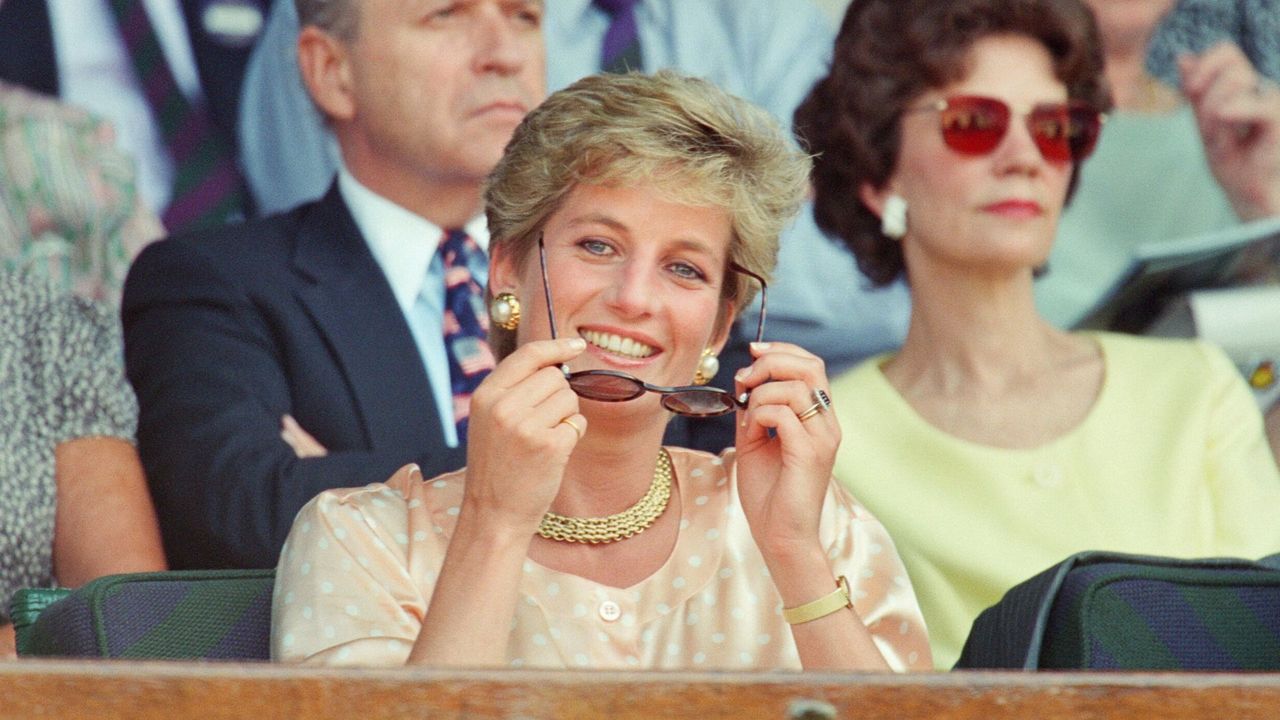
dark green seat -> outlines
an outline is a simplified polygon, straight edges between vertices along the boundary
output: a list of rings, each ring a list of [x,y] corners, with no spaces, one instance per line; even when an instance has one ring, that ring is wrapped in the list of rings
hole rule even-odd
[[[271,601],[274,570],[211,570],[122,574],[99,578],[78,589],[30,589],[19,591],[11,605],[19,656],[43,656],[166,659],[268,660]]]

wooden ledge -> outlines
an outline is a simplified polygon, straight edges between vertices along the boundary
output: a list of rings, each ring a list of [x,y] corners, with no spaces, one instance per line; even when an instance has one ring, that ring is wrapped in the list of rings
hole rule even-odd
[[[811,720],[872,718],[967,720],[1090,718],[1101,720],[1193,719],[1272,720],[1280,716],[1280,674],[1088,674],[968,672],[906,675],[844,674],[645,673],[534,671],[335,670],[249,664],[26,660],[0,664],[0,716],[30,718],[154,719],[187,717],[208,720],[239,718],[359,719],[404,718],[491,718],[503,720],[685,718],[701,720],[749,718]]]

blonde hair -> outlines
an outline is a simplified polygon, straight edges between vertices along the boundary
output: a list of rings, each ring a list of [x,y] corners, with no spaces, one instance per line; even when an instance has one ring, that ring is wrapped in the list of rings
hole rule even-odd
[[[503,157],[490,175],[484,192],[491,247],[499,246],[522,266],[535,248],[538,234],[577,184],[652,187],[668,201],[694,206],[718,206],[730,215],[733,233],[728,259],[768,279],[776,263],[779,235],[798,209],[807,191],[811,160],[793,145],[776,120],[763,110],[702,80],[663,70],[655,75],[615,74],[589,76],[550,96],[523,120],[507,146]],[[753,279],[736,274],[724,283],[723,295],[740,313],[757,291]],[[490,340],[500,358],[514,349],[514,333],[493,327]]]

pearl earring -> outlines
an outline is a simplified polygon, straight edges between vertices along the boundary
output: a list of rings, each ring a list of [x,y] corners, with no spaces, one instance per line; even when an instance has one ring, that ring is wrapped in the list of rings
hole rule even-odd
[[[521,316],[519,300],[513,293],[505,292],[500,294],[491,302],[489,310],[490,317],[495,325],[509,331],[517,329],[519,325]]]
[[[881,217],[881,232],[887,237],[897,240],[905,236],[907,228],[907,202],[901,195],[891,194],[886,198]]]
[[[705,385],[715,376],[719,369],[719,363],[718,358],[711,348],[705,348],[698,363],[693,382],[697,385]]]

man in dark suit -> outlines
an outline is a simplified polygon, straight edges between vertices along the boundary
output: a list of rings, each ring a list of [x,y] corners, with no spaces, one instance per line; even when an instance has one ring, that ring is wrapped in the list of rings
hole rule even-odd
[[[535,0],[408,4],[395,0],[302,1],[299,64],[311,96],[333,127],[344,157],[336,182],[321,200],[267,220],[153,244],[135,261],[126,285],[123,310],[127,369],[140,401],[139,448],[153,492],[171,565],[178,567],[273,567],[296,511],[320,490],[385,480],[399,465],[416,461],[427,477],[464,465],[460,425],[466,411],[450,401],[450,368],[440,331],[444,288],[437,245],[461,227],[482,246],[487,238],[482,216],[481,186],[519,120],[545,93],[540,1]],[[482,252],[468,267],[482,287],[488,270]]]
[[[146,206],[164,219],[170,231],[213,225],[251,212],[251,202],[236,168],[239,100],[246,64],[264,23],[268,0],[0,0],[0,78],[87,109],[112,122],[121,148],[139,165],[139,188]],[[174,107],[162,118],[155,101]],[[136,66],[135,53],[142,59],[143,69]]]

